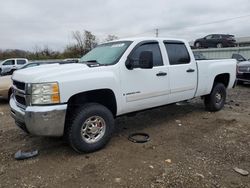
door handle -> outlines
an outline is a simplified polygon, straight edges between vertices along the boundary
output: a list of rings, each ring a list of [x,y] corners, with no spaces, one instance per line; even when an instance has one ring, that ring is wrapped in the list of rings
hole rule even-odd
[[[165,72],[160,72],[155,75],[157,76],[166,76],[168,74]]]
[[[186,70],[186,72],[191,73],[191,72],[195,72],[195,70],[190,68],[191,69]]]

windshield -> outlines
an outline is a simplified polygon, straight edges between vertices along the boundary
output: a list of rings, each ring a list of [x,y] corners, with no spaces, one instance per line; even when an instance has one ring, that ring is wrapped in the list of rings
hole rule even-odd
[[[100,65],[108,65],[117,63],[123,54],[132,42],[130,41],[121,41],[117,42],[113,42],[102,44],[98,46],[85,55],[80,59],[80,63],[93,62],[95,62],[99,64]]]

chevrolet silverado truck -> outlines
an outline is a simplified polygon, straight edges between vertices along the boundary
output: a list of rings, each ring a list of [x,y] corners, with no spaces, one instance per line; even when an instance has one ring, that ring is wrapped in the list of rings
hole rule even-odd
[[[206,110],[217,111],[223,108],[226,98],[226,91],[234,86],[236,78],[236,60],[231,59],[219,60],[206,60],[196,61],[187,41],[178,39],[158,38],[130,38],[101,44],[82,57],[79,63],[60,65],[48,65],[15,71],[12,77],[13,83],[13,94],[10,101],[11,114],[18,126],[30,134],[41,136],[64,136],[68,141],[71,147],[78,152],[92,152],[103,148],[109,141],[114,129],[114,119],[118,116],[190,99],[197,97],[203,97]]]

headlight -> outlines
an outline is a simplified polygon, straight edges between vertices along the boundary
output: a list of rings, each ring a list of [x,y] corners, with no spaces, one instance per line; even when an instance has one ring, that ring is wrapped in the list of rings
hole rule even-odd
[[[31,87],[31,103],[34,104],[40,105],[43,104],[55,104],[60,103],[60,99],[59,88],[58,83],[41,83],[37,84],[32,84]]]

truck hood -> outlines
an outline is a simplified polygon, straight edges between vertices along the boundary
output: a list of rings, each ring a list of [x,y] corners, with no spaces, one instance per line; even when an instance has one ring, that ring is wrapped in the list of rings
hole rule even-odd
[[[82,71],[92,69],[85,64],[73,63],[69,63],[71,64],[53,64],[43,65],[35,67],[32,67],[15,71],[12,77],[13,80],[16,80],[27,83],[45,82],[49,81],[49,82],[61,80],[59,78],[71,76],[78,74],[84,74],[82,73],[84,72]]]

